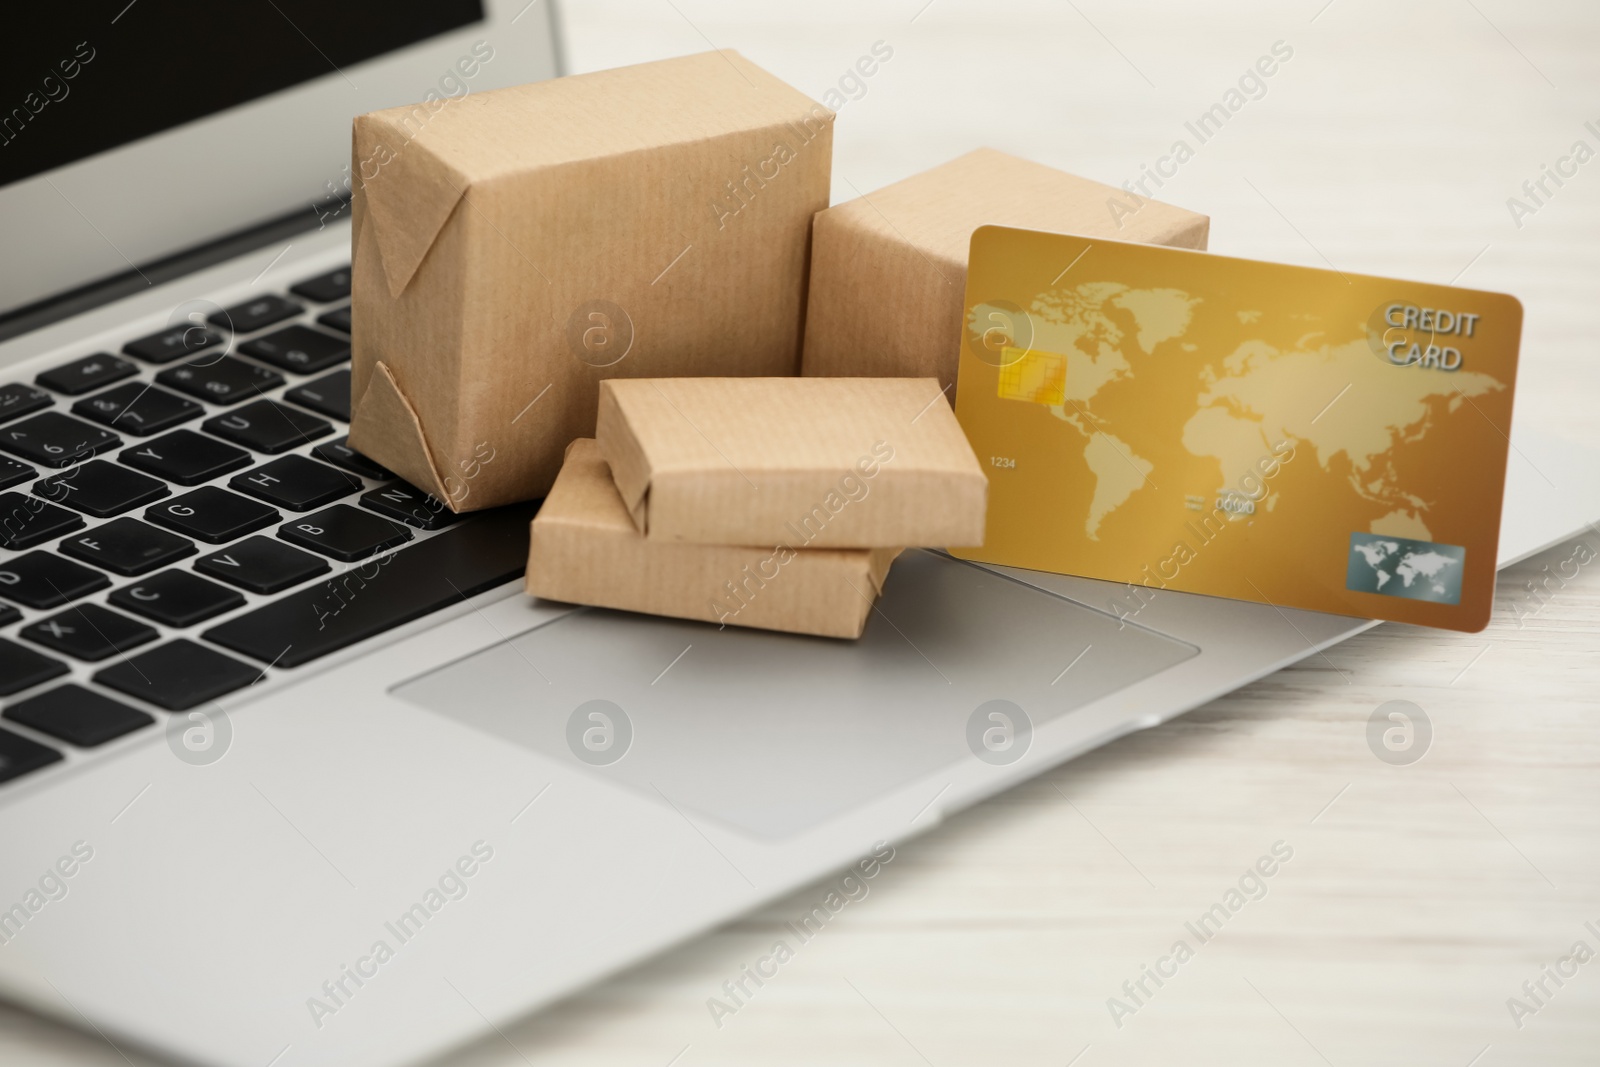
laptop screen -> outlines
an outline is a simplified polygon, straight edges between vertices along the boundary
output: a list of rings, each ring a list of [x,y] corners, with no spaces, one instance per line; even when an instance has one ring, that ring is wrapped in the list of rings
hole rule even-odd
[[[348,3],[337,0],[257,0],[221,3],[213,0],[110,0],[80,4],[59,2],[0,33],[0,187],[329,73],[340,74],[354,64],[484,19],[483,0],[385,0],[380,4]]]

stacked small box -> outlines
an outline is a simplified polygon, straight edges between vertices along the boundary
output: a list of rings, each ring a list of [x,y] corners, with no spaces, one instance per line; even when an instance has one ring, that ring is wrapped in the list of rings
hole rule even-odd
[[[597,438],[575,441],[532,528],[527,590],[550,599],[742,626],[846,638],[860,637],[895,556],[906,546],[967,546],[982,541],[988,481],[935,379],[809,378],[616,379],[601,383]]]

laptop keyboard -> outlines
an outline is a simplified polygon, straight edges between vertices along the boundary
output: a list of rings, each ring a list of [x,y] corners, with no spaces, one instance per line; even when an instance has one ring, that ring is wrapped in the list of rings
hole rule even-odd
[[[459,516],[350,448],[349,269],[340,268],[290,286],[289,295],[265,292],[191,324],[128,340],[119,354],[93,353],[45,369],[30,383],[0,383],[0,612],[0,720],[0,784],[65,764],[64,757],[161,724],[163,713],[182,712],[392,629],[518,577],[524,569],[530,505]]]

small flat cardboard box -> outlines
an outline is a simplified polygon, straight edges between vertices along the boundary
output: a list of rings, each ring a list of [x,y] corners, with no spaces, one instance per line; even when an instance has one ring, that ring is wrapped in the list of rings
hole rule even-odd
[[[461,512],[542,496],[557,474],[567,442],[593,433],[598,381],[614,376],[789,375],[798,373],[811,216],[829,201],[833,114],[735,53],[715,52],[363,114],[354,127],[353,380],[352,446]]]
[[[859,638],[899,548],[855,550],[752,548],[682,544],[648,539],[636,529],[594,440],[580,439],[572,442],[559,475],[532,524],[526,592],[547,599],[716,623],[840,638]]]
[[[937,382],[930,378],[695,378],[614,380],[601,383],[597,441],[636,527],[653,541],[801,548],[976,545],[984,536],[988,481]]]
[[[989,149],[981,149],[856,200],[831,207],[815,216],[809,302],[802,367],[804,375],[934,376],[954,394],[961,337],[968,251],[974,229],[992,224],[1205,250],[1209,231],[1209,217],[1142,197],[1140,207],[1122,190]]]

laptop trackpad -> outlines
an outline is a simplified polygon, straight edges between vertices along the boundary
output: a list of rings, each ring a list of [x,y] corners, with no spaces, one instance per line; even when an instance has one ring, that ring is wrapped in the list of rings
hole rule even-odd
[[[973,759],[968,724],[978,706],[994,700],[1012,701],[1037,726],[1193,656],[1195,647],[1138,627],[966,562],[913,550],[898,560],[862,639],[852,642],[713,626],[596,609],[581,610],[394,688],[395,696],[637,790],[762,838],[787,837],[957,760]],[[1004,732],[989,735],[997,753],[984,748],[980,728],[973,743],[1000,761],[1007,756]]]

